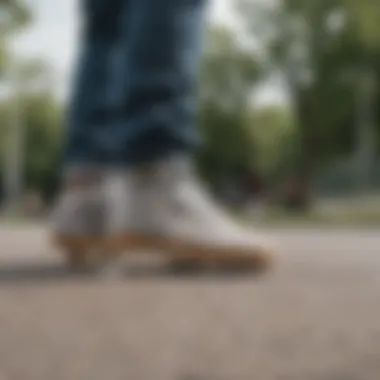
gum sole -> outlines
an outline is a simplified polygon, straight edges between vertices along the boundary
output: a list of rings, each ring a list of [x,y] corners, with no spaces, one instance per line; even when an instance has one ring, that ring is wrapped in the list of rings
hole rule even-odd
[[[87,265],[91,260],[94,250],[102,249],[102,251],[107,253],[108,258],[116,252],[124,252],[133,254],[137,254],[142,251],[165,257],[168,261],[169,265],[176,266],[188,265],[194,267],[205,268],[214,267],[242,269],[261,273],[266,272],[272,268],[274,264],[273,255],[266,249],[259,247],[255,250],[250,250],[238,248],[234,249],[223,247],[213,247],[191,244],[160,237],[132,234],[125,235],[111,238],[61,235],[54,238],[54,243],[56,247],[63,251],[68,264],[74,267]]]
[[[70,268],[77,269],[86,267],[91,264],[97,255],[94,253],[104,248],[104,239],[100,237],[86,236],[81,236],[65,235],[61,234],[53,236],[53,244],[63,255],[65,257],[66,263]]]
[[[192,266],[209,267],[240,268],[258,272],[266,272],[274,266],[274,255],[267,249],[260,247],[254,250],[250,249],[238,248],[232,249],[229,247],[212,247],[203,245],[199,245],[159,237],[128,234],[121,238],[117,239],[119,244],[126,250],[158,250],[169,259],[170,265],[177,265],[181,266],[183,264]]]

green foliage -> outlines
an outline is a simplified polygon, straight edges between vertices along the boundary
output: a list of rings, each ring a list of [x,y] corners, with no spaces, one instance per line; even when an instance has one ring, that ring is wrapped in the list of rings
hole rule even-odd
[[[239,44],[238,37],[229,30],[220,28],[211,29],[206,40],[206,53],[203,63],[200,78],[200,112],[199,119],[204,142],[200,150],[198,159],[201,172],[215,185],[220,184],[236,176],[238,170],[249,170],[253,163],[255,154],[251,137],[247,115],[250,108],[250,101],[253,88],[260,78],[261,74],[261,68],[250,50]]]
[[[0,5],[0,74],[0,81],[4,74],[4,69],[7,62],[8,55],[7,46],[7,41],[10,36],[24,26],[30,21],[30,12],[23,0],[1,0]]]
[[[22,158],[24,170],[23,176],[24,180],[23,185],[25,189],[39,190],[44,196],[51,196],[56,189],[58,178],[58,170],[61,134],[60,128],[61,120],[61,109],[51,90],[51,70],[39,60],[23,61],[16,68],[19,80],[15,85],[13,95],[3,99],[0,103],[0,140],[10,145],[11,128],[15,128],[14,122],[20,123],[22,132],[21,142],[22,146]],[[4,174],[7,150],[7,146],[2,145],[0,153],[2,173]],[[18,114],[16,121],[13,117],[14,112]]]
[[[282,0],[276,4],[261,2],[256,3],[248,0],[238,1],[238,8],[247,33],[252,33],[264,51],[268,66],[283,73],[287,81],[292,99],[300,135],[299,157],[296,162],[307,163],[307,170],[323,165],[353,151],[356,137],[354,127],[357,105],[357,94],[361,85],[362,74],[375,67],[380,61],[380,6],[377,1],[369,0],[360,1],[354,0]]]
[[[49,93],[43,93],[25,97],[23,104],[26,123],[26,136],[25,140],[26,144],[25,151],[26,158],[25,167],[25,176],[27,189],[28,188],[41,190],[45,195],[51,195],[55,188],[57,179],[57,171],[58,167],[61,138],[60,126],[61,122],[61,114],[57,104]]]
[[[295,154],[294,143],[297,138],[297,126],[294,119],[288,110],[282,107],[274,106],[269,106],[257,110],[253,110],[250,116],[250,129],[254,143],[254,147],[256,152],[256,168],[259,173],[271,180],[275,180],[290,168],[295,158]]]

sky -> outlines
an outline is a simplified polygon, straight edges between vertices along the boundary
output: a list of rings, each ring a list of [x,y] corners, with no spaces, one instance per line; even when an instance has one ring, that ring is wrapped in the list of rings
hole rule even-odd
[[[31,4],[34,14],[34,24],[15,40],[14,47],[17,54],[28,57],[40,57],[44,59],[52,65],[57,74],[57,90],[59,95],[65,98],[69,92],[71,80],[70,82],[77,46],[77,35],[79,24],[77,8],[80,0],[24,0]],[[216,21],[228,23],[232,22],[231,17],[231,11],[229,5],[229,0],[213,0],[210,9],[210,17]],[[269,85],[262,90],[259,97],[263,103],[281,101],[282,96],[278,88]]]

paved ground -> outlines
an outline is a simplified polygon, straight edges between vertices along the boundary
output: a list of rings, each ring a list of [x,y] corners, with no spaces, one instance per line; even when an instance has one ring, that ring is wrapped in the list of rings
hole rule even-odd
[[[181,278],[163,274],[159,269],[152,268],[149,272],[130,272],[122,281],[66,276],[55,255],[49,251],[44,230],[21,227],[17,229],[0,228],[0,380],[321,380],[378,380],[380,375],[380,236],[377,231],[351,230],[285,230],[271,231],[284,248],[278,270],[268,278],[198,276]]]

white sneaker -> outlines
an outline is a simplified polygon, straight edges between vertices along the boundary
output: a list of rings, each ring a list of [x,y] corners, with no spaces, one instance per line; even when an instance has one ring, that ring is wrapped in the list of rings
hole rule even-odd
[[[205,264],[223,264],[259,270],[264,270],[271,266],[272,256],[268,244],[255,234],[236,223],[213,202],[197,183],[194,175],[187,160],[182,157],[178,157],[161,162],[133,169],[126,175],[125,183],[129,209],[124,211],[124,219],[120,216],[123,212],[119,207],[118,217],[115,218],[114,231],[116,225],[123,226],[124,230],[122,240],[125,247],[131,250],[141,249],[160,250],[171,259],[176,260],[192,259]]]
[[[54,243],[64,254],[69,265],[75,267],[82,266],[88,264],[89,258],[94,252],[102,249],[104,245],[106,216],[106,200],[103,179],[99,178],[88,183],[76,184],[68,184],[67,188],[63,191],[53,212],[51,219],[51,225]]]

